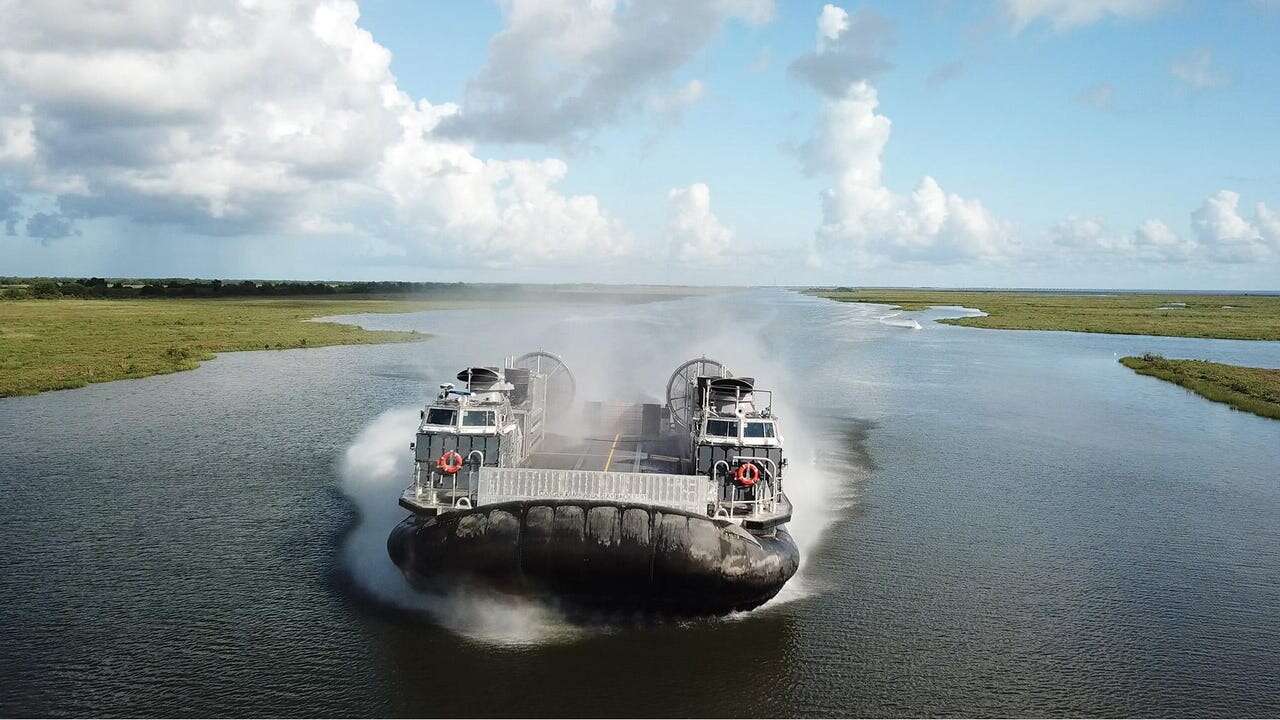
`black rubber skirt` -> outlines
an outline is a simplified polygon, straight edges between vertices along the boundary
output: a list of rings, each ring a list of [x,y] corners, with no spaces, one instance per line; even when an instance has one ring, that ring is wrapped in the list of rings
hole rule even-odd
[[[393,530],[387,542],[391,559],[416,586],[442,591],[461,583],[481,583],[506,592],[553,595],[583,606],[694,615],[713,615],[754,608],[776,595],[798,569],[799,551],[783,527],[758,537],[730,523],[678,510],[602,502],[562,501],[517,501],[452,512],[436,517],[410,516]]]

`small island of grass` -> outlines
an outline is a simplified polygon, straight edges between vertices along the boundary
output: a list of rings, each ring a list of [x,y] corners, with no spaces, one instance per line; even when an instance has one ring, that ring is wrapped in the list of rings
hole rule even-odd
[[[1236,409],[1275,419],[1280,419],[1280,369],[1244,367],[1199,360],[1169,359],[1158,355],[1146,354],[1139,357],[1133,356],[1120,358],[1120,362],[1140,374],[1156,377],[1177,384],[1213,401],[1225,403]]]

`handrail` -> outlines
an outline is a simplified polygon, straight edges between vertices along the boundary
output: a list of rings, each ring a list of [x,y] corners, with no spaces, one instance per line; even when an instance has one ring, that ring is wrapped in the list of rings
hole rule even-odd
[[[724,460],[718,460],[713,464],[712,469],[712,478],[713,482],[717,480],[716,473],[718,467],[723,464],[725,467],[725,472],[727,476],[729,469],[729,463]]]
[[[471,499],[479,490],[475,482],[477,467],[483,466],[485,459],[484,451],[474,448],[468,454],[464,463],[464,468],[455,473],[447,475],[449,480],[447,489],[450,504],[457,507],[461,497],[465,497],[469,506],[476,503]],[[442,483],[445,475],[434,468],[429,468],[427,474],[427,483],[423,482],[423,467],[421,461],[415,461],[413,476],[413,487],[415,497],[420,499],[430,491],[430,502],[424,504],[437,506],[441,505],[439,494],[445,487],[436,488],[438,482]],[[466,470],[465,496],[460,496],[459,477]],[[473,463],[473,459],[478,461]]]
[[[745,503],[751,507],[750,515],[757,515],[774,510],[778,496],[781,491],[781,481],[777,465],[772,459],[767,457],[742,455],[733,457],[733,463],[740,464],[744,462],[759,462],[762,469],[763,482],[757,483],[755,497],[751,500],[741,500],[735,499],[739,488],[730,486],[734,497],[727,501],[720,498],[722,484],[720,469],[723,464],[726,480],[730,467],[729,461],[717,460],[711,467],[711,481],[716,487],[717,499],[712,513],[714,517],[725,517],[722,512],[726,512],[729,519],[736,517],[735,510]]]
[[[767,464],[772,467],[772,475],[776,477],[777,475],[777,465],[771,458],[760,456],[751,456],[742,455],[733,457],[734,463],[740,463],[743,461],[760,461]]]
[[[715,519],[734,521],[741,519],[760,518],[766,520],[777,511],[782,489],[779,463],[768,456],[748,455],[737,455],[714,461],[709,472],[708,514]],[[413,485],[416,506],[436,508],[437,512],[480,506],[484,501],[479,495],[478,476],[484,466],[485,452],[477,449],[469,451],[463,467],[458,473],[448,474],[419,461],[415,462]],[[750,489],[733,483],[732,472],[735,465],[741,465],[748,462],[754,463],[761,470],[759,479]]]
[[[777,495],[781,490],[781,478],[779,474],[777,465],[771,458],[759,456],[735,456],[734,461],[739,463],[743,461],[758,462],[766,465],[762,470],[768,475],[770,496],[767,500],[771,512]],[[757,496],[756,501],[758,513],[765,499]]]

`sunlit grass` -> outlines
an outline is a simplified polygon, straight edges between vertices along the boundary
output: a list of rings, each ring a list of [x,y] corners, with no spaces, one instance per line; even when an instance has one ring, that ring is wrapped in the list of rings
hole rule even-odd
[[[1161,356],[1148,354],[1140,357],[1123,357],[1120,362],[1139,373],[1175,383],[1211,400],[1228,404],[1234,408],[1270,418],[1280,419],[1280,369],[1241,367],[1199,360],[1168,359]]]
[[[240,300],[37,300],[0,302],[0,397],[79,387],[93,383],[193,369],[219,352],[414,341],[428,336],[412,332],[365,330],[355,326],[328,322],[310,322],[312,318],[342,314],[404,312],[448,306],[458,303],[385,300],[284,298]]]

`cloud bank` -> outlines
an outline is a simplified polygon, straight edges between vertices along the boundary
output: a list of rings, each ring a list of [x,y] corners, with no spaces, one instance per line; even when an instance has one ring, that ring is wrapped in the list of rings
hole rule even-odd
[[[668,195],[668,214],[667,237],[671,258],[680,262],[697,263],[715,263],[720,261],[730,249],[734,233],[722,224],[711,210],[710,188],[704,183],[696,183],[687,187],[672,189]]]
[[[642,109],[641,98],[669,79],[675,71],[694,57],[729,20],[762,23],[773,14],[772,0],[647,0],[643,2],[618,2],[614,0],[506,0],[502,5],[506,25],[490,42],[486,64],[469,82],[461,111],[441,124],[444,136],[503,142],[543,143],[580,141],[584,135],[618,119],[625,112]],[[671,91],[657,91],[658,97],[672,95]]]
[[[1048,229],[1047,237],[1052,247],[1065,252],[1065,258],[1101,260],[1134,260],[1159,264],[1194,262],[1234,265],[1280,261],[1280,214],[1263,202],[1255,202],[1251,216],[1241,211],[1239,193],[1221,189],[1206,198],[1201,205],[1188,214],[1191,235],[1182,235],[1159,219],[1147,219],[1129,234],[1113,233],[1102,218],[1069,216]]]
[[[816,50],[796,60],[791,69],[822,95],[822,106],[814,133],[800,148],[801,161],[807,174],[834,177],[835,185],[822,193],[822,223],[816,234],[815,260],[868,268],[890,262],[920,262],[943,263],[999,259],[1016,250],[1011,226],[988,211],[980,201],[945,192],[935,179],[926,175],[909,195],[897,194],[882,183],[882,157],[891,133],[892,121],[878,111],[878,94],[867,78],[889,65],[880,55],[888,45],[888,22],[866,10],[851,15],[834,5],[826,5],[819,14]]]
[[[1200,243],[1212,259],[1230,263],[1266,262],[1280,257],[1280,214],[1261,202],[1255,203],[1253,218],[1248,220],[1239,211],[1240,194],[1227,190],[1221,190],[1207,198],[1201,206],[1191,214],[1191,224]]]
[[[353,252],[475,264],[533,263],[614,256],[628,251],[632,238],[592,195],[567,195],[557,188],[569,170],[561,159],[482,160],[468,143],[441,136],[439,125],[460,113],[457,106],[409,98],[390,71],[390,53],[357,25],[358,7],[348,0],[318,0],[293,3],[100,4],[67,2],[7,4],[0,37],[0,167],[14,191],[46,210],[27,219],[27,235],[50,239],[71,234],[76,220],[114,218],[202,235],[282,234],[349,238]]]
[[[660,179],[629,197],[657,205],[639,238],[593,192],[566,189],[575,178],[556,148],[575,147],[606,126],[636,122],[671,127],[706,97],[729,98],[713,73],[693,78],[679,70],[698,60],[725,26],[764,23],[774,10],[771,0],[657,0],[511,0],[500,3],[504,21],[459,104],[410,97],[391,72],[391,54],[359,25],[359,7],[350,0],[299,0],[293,3],[12,2],[0,4],[0,241],[40,259],[54,272],[87,247],[84,266],[124,253],[169,263],[190,256],[187,272],[220,255],[284,267],[316,247],[308,273],[359,265],[364,274],[417,274],[422,268],[508,270],[510,278],[547,275],[541,268],[630,270],[639,262],[717,262],[746,248],[801,270],[792,228],[738,221],[738,235],[711,208],[711,190],[704,182],[676,188]],[[901,188],[885,185],[884,158],[894,125],[882,110],[876,82],[893,68],[894,25],[873,11],[827,4],[814,19],[812,45],[790,63],[786,76],[817,93],[817,111],[810,135],[795,149],[802,172],[821,180],[820,221],[799,228],[810,253],[806,264],[833,277],[850,269],[901,268],[904,277],[928,271],[941,278],[967,276],[968,269],[1035,270],[1075,267],[1218,268],[1223,278],[1280,262],[1280,218],[1270,205],[1216,184],[1194,190],[1204,198],[1198,207],[1161,217],[1139,214],[1114,227],[1084,207],[1046,226],[1018,227],[981,201],[929,175]],[[1000,7],[1016,31],[1037,25],[1064,32],[1096,23],[1155,15],[1166,2],[1006,0]],[[1199,49],[1172,60],[1167,72],[1191,91],[1205,90],[1231,81],[1209,49]],[[1076,96],[1077,103],[1121,115],[1141,90],[1124,84],[1123,107],[1111,82],[1098,82]],[[936,87],[967,70],[960,61],[939,67],[926,81]],[[725,218],[742,211],[742,199],[718,195],[717,206]],[[485,141],[533,144],[495,156]],[[769,111],[753,102],[751,123]]]
[[[891,135],[892,121],[879,112],[879,96],[869,78],[890,65],[881,55],[890,44],[891,29],[884,20],[865,10],[851,14],[833,5],[826,5],[818,16],[816,49],[793,62],[792,72],[821,94],[818,122],[812,135],[798,149],[805,173],[834,179],[834,185],[821,194],[822,220],[815,234],[811,265],[864,270],[891,265],[1003,264],[1010,267],[1057,266],[1081,262],[1118,262],[1162,266],[1191,262],[1225,264],[1280,262],[1280,213],[1258,201],[1250,214],[1241,211],[1239,194],[1229,190],[1216,191],[1189,215],[1190,234],[1180,233],[1160,219],[1147,219],[1130,232],[1114,232],[1102,218],[1070,215],[1049,227],[1040,237],[1022,238],[1025,233],[989,211],[981,201],[946,192],[933,177],[924,176],[910,194],[898,194],[883,184],[883,154]],[[1137,17],[1160,10],[1161,3],[1123,2],[1071,3],[1010,1],[1006,8],[1024,24],[1044,19],[1061,30],[1094,22],[1108,16]],[[1184,81],[1201,89],[1220,81],[1209,65],[1210,55],[1192,54]],[[1115,89],[1107,82],[1088,88],[1077,100],[1100,109],[1110,108]]]

